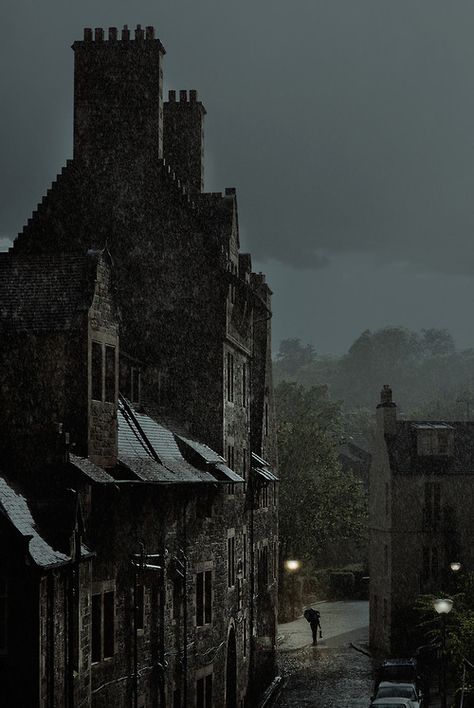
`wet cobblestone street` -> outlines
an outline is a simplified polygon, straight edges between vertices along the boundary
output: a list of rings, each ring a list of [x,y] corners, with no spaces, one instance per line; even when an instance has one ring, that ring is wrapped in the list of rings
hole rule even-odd
[[[310,646],[296,651],[281,653],[280,658],[280,672],[285,678],[285,684],[275,705],[278,708],[343,708],[367,708],[373,685],[372,664],[371,659],[349,646],[334,648],[314,648]]]
[[[324,638],[316,648],[311,645],[311,633],[307,622],[301,617],[290,623],[279,626],[280,638],[279,671],[284,678],[283,687],[275,704],[275,708],[367,708],[373,687],[373,671],[372,660],[366,655],[351,646],[351,641],[358,647],[365,648],[368,638],[368,603],[363,602],[318,603],[317,608],[321,613]]]

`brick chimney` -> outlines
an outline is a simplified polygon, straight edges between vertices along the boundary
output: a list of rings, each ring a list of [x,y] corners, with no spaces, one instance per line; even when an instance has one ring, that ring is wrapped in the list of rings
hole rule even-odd
[[[392,436],[396,434],[397,414],[397,407],[392,398],[392,388],[387,384],[382,387],[380,397],[380,402],[377,406],[376,416],[377,420],[377,429],[385,435],[390,435]]]
[[[83,40],[73,43],[75,62],[74,107],[74,157],[92,161],[111,153],[113,158],[129,159],[130,155],[149,154],[162,158],[162,61],[165,51],[159,39],[155,38],[154,27],[141,28],[139,24],[132,35],[126,25],[120,34],[115,27],[109,28],[107,36],[102,28],[85,28]]]
[[[163,157],[171,166],[180,180],[190,192],[201,193],[204,188],[204,118],[206,111],[203,105],[197,98],[197,93],[194,89],[188,92],[182,89],[179,93],[179,101],[176,100],[176,91],[169,91],[169,100],[164,103]]]

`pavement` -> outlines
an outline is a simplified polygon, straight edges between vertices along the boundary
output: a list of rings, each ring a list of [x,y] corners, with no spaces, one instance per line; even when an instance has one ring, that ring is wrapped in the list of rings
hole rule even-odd
[[[311,605],[321,613],[321,622],[323,638],[318,640],[319,649],[343,647],[348,645],[352,642],[357,644],[368,645],[369,605],[366,601],[342,602],[322,602]],[[312,645],[312,635],[309,623],[302,616],[291,622],[278,625],[278,645],[280,651],[289,651],[303,648]]]

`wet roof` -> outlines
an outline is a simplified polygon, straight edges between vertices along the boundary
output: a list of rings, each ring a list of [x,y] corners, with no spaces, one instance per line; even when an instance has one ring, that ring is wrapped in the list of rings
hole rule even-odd
[[[96,465],[89,459],[76,456],[77,455],[69,454],[69,463],[87,477],[91,481],[97,483],[106,483],[115,482],[113,477],[100,467]]]
[[[90,306],[91,294],[90,284],[93,280],[93,259],[88,255],[54,254],[16,257],[8,253],[0,255],[0,332],[44,332],[73,329],[78,326],[81,313]]]
[[[124,398],[120,395],[118,413],[118,460],[140,479],[144,481],[167,483],[216,483],[216,479],[212,474],[212,469],[202,469],[190,463],[181,452],[173,432],[146,414],[139,412]],[[218,460],[223,461],[221,457],[208,448],[207,456],[214,455]],[[200,445],[202,454],[206,446]]]
[[[30,539],[28,543],[28,549],[32,559],[37,565],[45,568],[59,565],[70,561],[70,557],[62,552],[56,550],[44,539],[39,530],[34,519],[26,497],[17,491],[2,477],[0,477],[0,513],[4,515],[22,536]]]
[[[275,473],[271,468],[271,464],[266,461],[255,453],[252,453],[252,471],[262,480],[266,482],[272,481],[278,481],[278,478]]]

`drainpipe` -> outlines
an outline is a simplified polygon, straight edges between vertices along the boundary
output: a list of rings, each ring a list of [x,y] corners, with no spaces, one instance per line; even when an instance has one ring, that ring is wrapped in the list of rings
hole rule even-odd
[[[186,499],[183,509],[183,550],[181,548],[183,568],[183,630],[184,634],[183,657],[183,672],[184,676],[183,697],[183,705],[187,708],[188,682],[188,661],[187,638],[188,621],[187,598],[187,513],[188,500]]]
[[[255,494],[253,477],[250,464],[249,472],[250,484],[250,525],[249,534],[250,556],[250,597],[249,620],[249,637],[250,641],[249,648],[249,672],[251,684],[251,693],[255,676],[255,648],[254,629],[255,615],[254,611],[255,595],[255,563],[254,540],[254,518]]]

